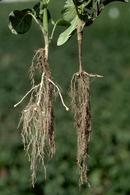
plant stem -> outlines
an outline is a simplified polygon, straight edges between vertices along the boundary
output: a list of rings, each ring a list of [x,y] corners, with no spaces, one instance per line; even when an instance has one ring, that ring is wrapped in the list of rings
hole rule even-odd
[[[57,26],[57,22],[56,22],[53,27],[50,38],[49,37],[50,41],[51,43],[51,39],[52,40]]]
[[[80,25],[79,27],[78,25],[77,31],[77,35],[78,47],[79,61],[79,73],[81,73],[83,69],[83,50],[82,46],[83,36],[83,32]]]
[[[83,70],[83,50],[82,46],[83,40],[83,25],[80,24],[77,29],[77,36],[78,46],[79,60],[79,72],[80,74]]]
[[[33,14],[29,13],[28,15],[31,15],[32,17],[36,23],[36,25],[37,23],[39,27],[43,34],[44,36],[44,30],[42,26],[35,16]]]
[[[47,8],[44,8],[43,13],[43,24],[44,34],[45,48],[45,55],[46,61],[48,61],[48,57],[49,43],[48,27],[48,17]]]

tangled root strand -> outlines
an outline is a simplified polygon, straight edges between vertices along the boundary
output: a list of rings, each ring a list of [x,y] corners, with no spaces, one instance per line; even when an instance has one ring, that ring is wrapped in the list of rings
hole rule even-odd
[[[34,187],[34,185],[36,178],[36,174],[38,167],[39,163],[42,163],[44,167],[45,172],[45,176],[46,174],[45,161],[46,157],[52,158],[54,156],[55,152],[55,146],[54,125],[53,103],[54,87],[52,83],[48,80],[51,79],[51,74],[49,70],[49,65],[45,58],[44,53],[44,49],[39,49],[36,53],[33,59],[33,60],[30,73],[33,87],[35,83],[34,75],[37,69],[38,69],[40,73],[42,69],[42,73],[41,80],[40,84],[33,88],[29,102],[23,111],[22,114],[21,120],[22,124],[22,137],[25,149],[29,157],[30,162],[30,166],[32,173],[32,183]]]
[[[72,110],[74,114],[75,124],[75,125],[77,129],[77,163],[79,167],[80,171],[80,179],[79,183],[80,185],[86,182],[88,182],[87,171],[88,151],[88,146],[90,141],[91,123],[90,103],[90,90],[89,81],[90,77],[84,72],[80,73],[82,74],[76,73],[74,74],[72,79],[71,82],[71,96],[72,102],[71,100]]]

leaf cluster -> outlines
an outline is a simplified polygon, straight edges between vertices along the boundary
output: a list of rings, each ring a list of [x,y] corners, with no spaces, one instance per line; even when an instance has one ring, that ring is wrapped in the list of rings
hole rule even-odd
[[[64,8],[62,12],[62,17],[63,17],[65,21],[69,22],[70,25],[69,26],[64,32],[60,34],[57,45],[61,45],[64,44],[71,36],[76,30],[77,28],[77,26],[82,25],[84,22],[84,26],[88,26],[92,24],[93,22],[99,15],[106,5],[116,0],[66,0],[66,2]],[[127,0],[119,0],[117,1],[127,2]],[[74,21],[76,20],[77,22]],[[76,19],[77,18],[79,19]]]
[[[43,15],[44,9],[47,9],[48,21],[51,21],[54,26],[54,30],[55,30],[57,25],[63,26],[67,27],[66,28],[59,36],[57,43],[58,46],[62,45],[68,41],[74,33],[76,30],[78,26],[82,25],[83,27],[91,25],[94,21],[100,14],[106,5],[116,0],[66,0],[64,7],[61,13],[61,18],[55,22],[52,20],[51,15],[48,9],[48,5],[50,1],[51,0],[41,0],[37,4],[36,3],[32,9],[16,10],[12,11],[9,16],[9,27],[12,33],[17,34],[23,34],[27,32],[30,28],[32,24],[32,19],[33,19],[38,23],[42,30],[43,32],[44,28]],[[123,2],[127,2],[127,0],[117,0]]]
[[[38,26],[42,25],[43,21],[43,15],[44,9],[47,9],[47,11],[48,15],[48,21],[50,20],[51,16],[49,11],[47,8],[49,1],[41,1],[34,5],[35,6],[31,9],[15,10],[10,13],[9,18],[9,27],[12,33],[15,34],[23,34],[27,32],[28,32],[32,24],[32,19],[33,19],[40,25]]]

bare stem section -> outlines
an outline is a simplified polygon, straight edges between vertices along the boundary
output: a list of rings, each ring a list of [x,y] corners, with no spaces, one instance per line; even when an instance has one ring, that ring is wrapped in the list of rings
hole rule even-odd
[[[88,151],[88,147],[90,140],[91,124],[91,120],[90,101],[90,90],[89,81],[90,77],[85,74],[85,72],[80,73],[82,74],[76,73],[74,74],[72,79],[71,82],[71,96],[72,102],[71,100],[72,110],[74,114],[75,124],[75,125],[77,129],[77,162],[80,169],[80,179],[79,183],[80,185],[86,182],[87,182],[88,178],[87,177],[87,171]]]

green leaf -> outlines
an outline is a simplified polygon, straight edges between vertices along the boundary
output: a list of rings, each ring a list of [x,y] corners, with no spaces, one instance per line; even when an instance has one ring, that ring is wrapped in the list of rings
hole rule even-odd
[[[87,4],[92,0],[73,0],[74,3],[76,3],[74,4],[78,6],[85,3],[86,4]]]
[[[40,9],[41,5],[40,2],[38,3],[36,3],[33,8],[32,11],[34,16],[38,19],[39,18],[40,20],[43,14],[40,13]]]
[[[74,3],[77,11],[77,13],[80,19],[86,23],[88,23],[89,20],[93,20],[95,15],[96,12],[97,14],[97,10],[98,0],[93,0],[95,1],[89,0],[80,0],[82,1],[78,0],[73,0]],[[96,7],[95,5],[96,3]]]
[[[75,18],[77,14],[75,6],[73,2],[73,0],[67,0],[65,4],[64,9],[62,11],[63,19],[69,22],[70,22]]]
[[[77,11],[77,13],[80,19],[85,22],[86,26],[87,26],[93,23],[93,22],[99,15],[107,4],[108,4],[115,1],[128,2],[128,0],[73,0],[74,3]]]
[[[56,23],[58,26],[62,26],[66,27],[70,26],[70,23],[63,19],[58,19],[60,20],[56,21]]]
[[[79,20],[78,16],[76,16],[72,21],[70,26],[62,33],[60,35],[57,42],[57,45],[60,46],[67,42],[70,37],[71,37],[72,33],[76,30]]]
[[[33,12],[29,9],[25,9],[20,11],[18,10],[12,11],[9,16],[9,27],[12,33],[17,35],[18,34],[23,34],[27,32],[30,28],[32,23],[32,16],[29,14]]]
[[[42,0],[41,2],[45,5],[49,4],[50,0]]]
[[[45,5],[42,3],[38,3],[36,4],[35,4],[32,10],[32,11],[34,15],[37,19],[38,20],[42,23],[43,23],[43,12],[45,8],[46,10],[46,5]],[[48,17],[48,21],[52,20],[51,19],[51,15],[48,9],[47,8]]]

